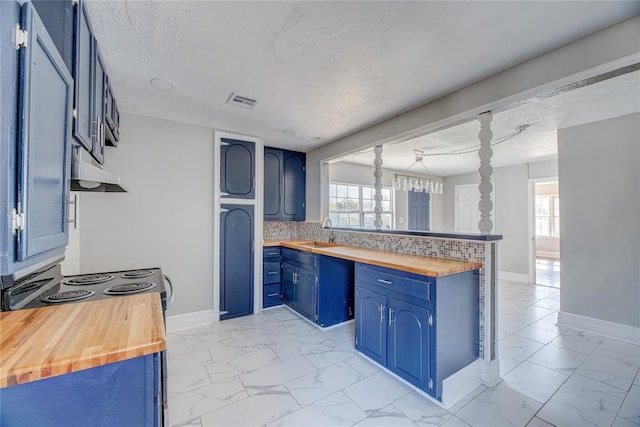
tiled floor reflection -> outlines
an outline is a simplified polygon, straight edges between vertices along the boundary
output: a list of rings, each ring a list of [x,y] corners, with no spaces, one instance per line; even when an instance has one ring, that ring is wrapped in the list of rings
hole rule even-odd
[[[448,411],[421,396],[354,351],[353,323],[325,331],[318,329],[284,308],[277,308],[255,315],[226,321],[209,326],[169,334],[169,403],[170,425],[199,426],[453,426],[568,426],[640,426],[640,347],[626,343],[555,326],[559,302],[559,289],[501,281],[499,295],[500,335],[500,353],[503,382],[492,388],[480,387]]]
[[[536,258],[536,284],[558,288],[560,287],[560,260],[547,258]]]

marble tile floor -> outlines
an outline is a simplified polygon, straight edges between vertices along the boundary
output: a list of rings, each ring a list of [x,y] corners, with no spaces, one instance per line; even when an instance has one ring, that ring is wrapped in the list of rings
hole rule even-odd
[[[556,326],[555,321],[559,303],[559,289],[501,281],[499,290],[500,352],[503,381],[490,389],[482,385],[447,411],[414,391],[356,352],[353,347],[353,323],[322,331],[283,307],[268,310],[260,314],[229,320],[204,327],[168,334],[169,378],[169,420],[171,426],[445,426],[523,426],[532,427],[555,426],[598,426],[631,427],[640,425],[640,346]]]
[[[560,287],[560,260],[545,258],[536,258],[536,284],[558,288]]]

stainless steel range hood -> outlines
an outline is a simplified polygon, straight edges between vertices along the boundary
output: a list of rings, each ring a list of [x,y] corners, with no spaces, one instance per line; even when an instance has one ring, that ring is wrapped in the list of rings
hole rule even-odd
[[[108,192],[126,192],[127,190],[122,185],[120,178],[102,169],[94,163],[89,154],[82,147],[72,147],[71,172],[71,191]]]

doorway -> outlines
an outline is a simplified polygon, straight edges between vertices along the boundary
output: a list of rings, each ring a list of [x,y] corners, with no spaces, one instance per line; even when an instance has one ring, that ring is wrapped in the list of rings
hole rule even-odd
[[[533,246],[532,250],[533,266],[533,279],[534,284],[559,288],[561,263],[560,256],[560,210],[559,187],[557,179],[533,183]]]

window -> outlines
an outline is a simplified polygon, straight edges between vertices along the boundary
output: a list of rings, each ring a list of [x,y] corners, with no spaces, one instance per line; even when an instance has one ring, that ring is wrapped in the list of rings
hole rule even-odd
[[[374,198],[375,194],[375,189],[371,186],[363,186],[348,184],[330,183],[329,200],[329,215],[335,227],[370,228],[375,228],[374,224],[375,216],[374,210],[375,202]],[[393,204],[393,193],[390,188],[382,188],[382,216],[383,224],[382,228],[390,230],[393,226],[393,212],[392,208]]]
[[[536,196],[535,203],[535,210],[536,216],[535,220],[536,234],[538,236],[551,237],[560,237],[559,208],[559,197],[554,195],[545,195],[543,196]]]

